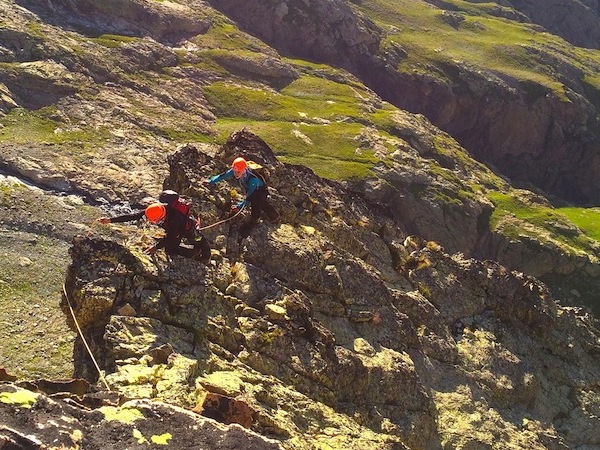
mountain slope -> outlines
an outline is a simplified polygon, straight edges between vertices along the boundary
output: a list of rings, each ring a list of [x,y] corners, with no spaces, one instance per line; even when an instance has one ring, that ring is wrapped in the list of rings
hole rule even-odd
[[[452,135],[479,160],[492,164],[516,182],[525,182],[572,201],[596,204],[600,198],[594,182],[598,172],[598,74],[599,61],[597,52],[576,48],[532,25],[494,17],[485,6],[478,7],[468,2],[444,2],[439,9],[426,2],[373,0],[360,2],[354,8],[345,2],[294,1],[285,3],[285,9],[269,1],[247,2],[230,0],[211,4],[236,20],[245,30],[262,38],[286,55],[307,58],[349,69],[384,99],[403,109],[424,114],[436,125]],[[336,14],[331,14],[328,8],[336,9]]]
[[[594,203],[597,195],[597,51],[577,48],[527,22],[523,14],[505,5],[462,2],[442,3],[365,1],[246,2],[54,1],[1,0],[0,36],[0,170],[44,189],[40,191],[2,177],[0,184],[0,232],[6,247],[0,291],[7,339],[0,361],[23,378],[77,374],[95,377],[80,344],[63,324],[46,328],[48,345],[38,346],[40,314],[56,319],[67,248],[76,234],[67,290],[113,384],[126,397],[158,397],[190,407],[206,393],[239,398],[257,411],[254,430],[280,439],[286,446],[319,445],[428,448],[482,446],[509,441],[516,447],[560,448],[598,444],[594,425],[597,324],[584,310],[558,307],[554,302],[597,307],[599,271],[597,210],[573,207],[564,199]],[[149,239],[147,230],[99,227],[92,219],[138,207],[161,190],[164,183],[194,197],[207,225],[221,219],[232,192],[226,187],[210,193],[200,186],[199,178],[226,168],[234,152],[265,147],[248,131],[236,134],[241,144],[218,149],[233,131],[245,127],[263,138],[275,154],[262,153],[275,172],[273,196],[284,220],[280,227],[265,226],[247,240],[237,241],[235,223],[209,232],[218,265],[204,269],[189,262],[150,261],[139,253],[138,239]],[[174,343],[174,353],[130,340],[138,332],[147,342]],[[137,317],[123,319],[120,307],[131,302]],[[12,257],[26,244],[30,262]],[[42,310],[28,315],[27,306],[39,304]],[[53,367],[33,365],[36,358]]]

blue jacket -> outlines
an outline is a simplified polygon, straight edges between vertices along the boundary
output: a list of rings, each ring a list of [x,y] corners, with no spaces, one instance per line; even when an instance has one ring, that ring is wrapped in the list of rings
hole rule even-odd
[[[263,187],[264,183],[259,177],[252,173],[250,169],[246,169],[242,177],[238,179],[241,185],[246,192],[246,197],[235,206],[239,209],[247,205],[250,197],[255,191]],[[232,168],[227,171],[212,177],[208,181],[208,183],[215,184],[220,181],[230,179],[234,177],[234,172]]]

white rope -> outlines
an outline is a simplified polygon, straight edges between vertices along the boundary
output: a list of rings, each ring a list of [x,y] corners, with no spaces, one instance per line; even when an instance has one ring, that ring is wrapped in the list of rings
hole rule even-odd
[[[64,282],[62,286],[63,288],[63,292],[73,319],[79,334],[97,370],[100,377],[107,389],[107,390],[111,391],[111,390],[97,363],[89,346],[85,338],[79,325],[73,309],[70,302],[66,289]]]

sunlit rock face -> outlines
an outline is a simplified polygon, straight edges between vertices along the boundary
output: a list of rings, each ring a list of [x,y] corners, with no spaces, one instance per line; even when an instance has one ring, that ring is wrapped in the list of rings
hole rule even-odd
[[[595,319],[577,309],[558,307],[542,282],[491,261],[481,261],[446,252],[439,244],[407,234],[393,212],[348,191],[344,185],[324,180],[302,167],[279,163],[262,139],[240,130],[212,157],[192,146],[184,146],[170,158],[171,172],[164,185],[186,193],[207,225],[226,218],[233,193],[227,183],[209,187],[200,183],[202,176],[229,166],[232,156],[243,149],[246,157],[259,159],[272,171],[271,200],[281,213],[280,223],[261,222],[247,235],[239,233],[240,222],[233,220],[205,231],[213,244],[213,261],[210,265],[158,253],[153,259],[142,253],[144,238],[129,238],[127,245],[93,235],[74,239],[66,285],[67,296],[105,375],[106,382],[122,401],[142,399],[167,401],[227,424],[236,423],[277,442],[284,448],[309,449],[333,440],[339,448],[384,449],[408,448],[425,449],[497,444],[499,429],[503,430],[502,442],[534,448],[572,448],[594,440],[596,425],[591,411],[595,406],[598,328]],[[77,371],[88,379],[102,383],[80,342],[75,353]]]

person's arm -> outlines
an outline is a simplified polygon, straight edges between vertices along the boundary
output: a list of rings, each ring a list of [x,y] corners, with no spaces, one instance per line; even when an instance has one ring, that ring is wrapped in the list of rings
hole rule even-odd
[[[233,169],[230,169],[218,175],[212,177],[207,180],[208,185],[209,184],[215,184],[220,181],[229,179],[233,177],[234,175]]]
[[[144,215],[145,211],[143,210],[130,214],[122,215],[114,217],[102,217],[98,219],[98,222],[105,224],[110,223],[120,223],[132,221],[141,219]]]

